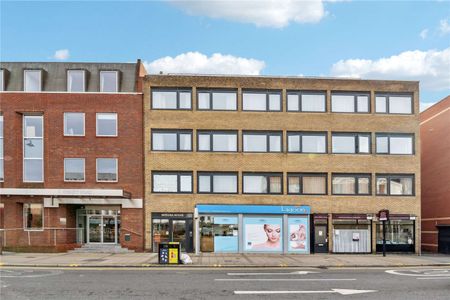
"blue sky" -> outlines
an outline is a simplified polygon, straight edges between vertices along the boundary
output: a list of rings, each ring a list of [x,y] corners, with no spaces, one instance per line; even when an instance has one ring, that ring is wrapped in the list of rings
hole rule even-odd
[[[129,62],[142,58],[150,72],[181,72],[321,76],[347,76],[365,78],[421,80],[421,101],[425,103],[435,102],[450,94],[450,1],[362,1],[314,2],[279,0],[275,5],[273,1],[237,1],[185,1],[181,2],[167,1],[103,1],[99,2],[85,1],[74,2],[62,1],[40,2],[0,1],[1,32],[0,57],[2,61],[76,61]]]

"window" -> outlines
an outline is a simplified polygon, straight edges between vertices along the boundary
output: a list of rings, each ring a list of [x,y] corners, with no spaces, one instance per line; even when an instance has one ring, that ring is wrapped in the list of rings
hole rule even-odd
[[[368,93],[332,93],[331,100],[332,112],[351,113],[370,113],[370,97]]]
[[[270,91],[266,92],[262,91],[243,91],[243,111],[281,111],[281,91]]]
[[[414,154],[414,134],[388,134],[380,133],[376,135],[376,154],[404,154],[409,155]]]
[[[413,114],[413,106],[412,95],[403,95],[375,94],[375,109],[376,113],[400,114]]]
[[[117,182],[118,180],[118,159],[114,158],[97,158],[96,160],[97,174],[97,182]]]
[[[192,172],[152,172],[152,193],[192,193],[193,188],[192,187],[193,184],[192,179]]]
[[[85,71],[83,70],[68,70],[67,73],[67,91],[70,92],[85,92]]]
[[[5,91],[5,71],[2,69],[0,69],[0,91]]]
[[[4,126],[3,119],[4,121],[3,115],[0,115],[0,182],[3,182],[4,180],[4,151],[3,146],[4,148],[3,128]]]
[[[282,152],[282,132],[271,132],[255,131],[253,132],[243,132],[243,152]]]
[[[43,213],[43,204],[37,203],[24,203],[23,207],[24,221],[24,229],[27,230],[43,230],[43,224],[44,226],[43,218],[44,214]]]
[[[41,70],[24,70],[24,91],[31,92],[40,92],[42,88],[42,77]]]
[[[192,130],[166,130],[152,129],[152,151],[192,151]]]
[[[160,109],[183,110],[190,110],[192,106],[191,103],[191,90],[185,89],[174,89],[170,90],[156,89],[152,89],[152,109]]]
[[[118,72],[119,71],[100,71],[100,91],[103,92],[107,92],[114,93],[118,92],[119,79]]]
[[[414,195],[414,175],[397,175],[393,174],[391,175],[387,175],[377,174],[376,179],[376,191],[377,195],[405,195],[410,196]]]
[[[371,193],[370,184],[371,174],[332,174],[332,195],[370,195]]]
[[[371,133],[332,133],[332,153],[339,154],[364,154],[371,153]]]
[[[43,115],[23,115],[23,148],[24,146],[23,155],[23,182],[44,182],[43,157]]]
[[[117,136],[117,113],[97,113],[96,116],[96,136]]]
[[[288,91],[287,96],[287,110],[291,112],[293,111],[306,112],[326,112],[326,96],[325,92],[316,92]]]
[[[238,174],[235,172],[224,172],[218,173],[202,172],[198,172],[198,193],[228,193],[235,194],[238,192],[237,183]]]
[[[197,147],[198,151],[226,152],[237,152],[237,131],[198,131],[198,136]]]
[[[385,228],[386,240],[386,245],[398,245],[402,246],[407,245],[414,245],[414,221],[404,220],[390,220],[384,224]],[[383,245],[383,228],[381,222],[376,224],[377,238],[376,245]]]
[[[288,194],[294,194],[317,195],[327,195],[327,174],[323,173],[288,173]]]
[[[198,109],[201,110],[226,110],[237,111],[237,92],[233,91],[199,90],[197,95]]]
[[[282,194],[282,173],[243,173],[243,194]]]
[[[85,114],[83,113],[64,113],[64,135],[67,136],[84,136],[85,134]]]
[[[287,132],[288,144],[288,152],[297,153],[327,153],[326,139],[327,133],[325,132]]]
[[[64,161],[64,181],[77,181],[84,182],[85,180],[85,162],[84,158],[65,158]]]

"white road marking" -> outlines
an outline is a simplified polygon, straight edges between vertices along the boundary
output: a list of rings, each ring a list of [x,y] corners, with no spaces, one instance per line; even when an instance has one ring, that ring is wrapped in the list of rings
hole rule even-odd
[[[440,280],[445,279],[450,280],[450,276],[441,276],[439,277],[431,277],[417,278],[415,279],[422,280]]]
[[[51,276],[55,276],[63,273],[62,271],[56,270],[47,270],[43,271],[31,270],[12,270],[0,269],[0,277],[3,278],[37,278]],[[39,273],[34,273],[35,271]]]
[[[390,274],[397,275],[405,276],[424,277],[446,277],[450,276],[450,269],[430,269],[416,270],[412,269],[414,270],[386,270],[385,272]]]
[[[235,278],[231,279],[227,278],[222,278],[224,279],[213,279],[216,281],[272,281],[322,281],[354,281],[357,279],[351,278],[338,278],[308,279],[288,278],[282,278],[284,279],[276,278],[270,278],[272,279],[266,278],[239,278],[235,279]]]
[[[301,294],[330,293],[337,293],[343,295],[349,295],[366,293],[377,292],[377,290],[363,290],[343,289],[331,289],[333,290],[325,291],[234,291],[234,294],[250,295],[253,294]]]
[[[278,272],[268,273],[227,273],[228,276],[257,276],[262,275],[260,276],[273,275],[279,276],[298,275],[303,275],[315,273],[319,273],[320,272],[306,271],[293,271],[295,272],[283,273]]]

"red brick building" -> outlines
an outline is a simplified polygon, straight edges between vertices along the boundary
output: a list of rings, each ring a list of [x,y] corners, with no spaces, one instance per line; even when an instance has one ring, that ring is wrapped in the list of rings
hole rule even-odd
[[[101,246],[120,246],[138,251],[143,250],[144,243],[143,224],[143,129],[142,78],[146,72],[139,61],[131,64],[95,63],[0,63],[0,144],[2,150],[0,154],[0,224],[3,249],[30,251],[57,251],[79,247],[84,244]]]
[[[450,253],[450,95],[426,110],[420,114],[421,145],[422,149],[421,159],[422,189],[422,250],[427,251],[445,253]]]

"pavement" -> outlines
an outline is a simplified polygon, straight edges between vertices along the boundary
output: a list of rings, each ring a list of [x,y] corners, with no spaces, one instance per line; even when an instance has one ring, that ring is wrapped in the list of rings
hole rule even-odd
[[[316,267],[391,267],[440,266],[450,266],[450,255],[428,254],[419,256],[414,254],[387,254],[386,258],[379,254],[366,254],[362,255],[354,254],[343,255],[339,254],[286,255],[274,254],[216,254],[204,253],[199,255],[191,254],[192,264],[183,266],[197,267]],[[20,253],[4,252],[0,257],[0,266],[7,267],[122,267],[140,268],[145,267],[162,267],[158,263],[158,253]]]

